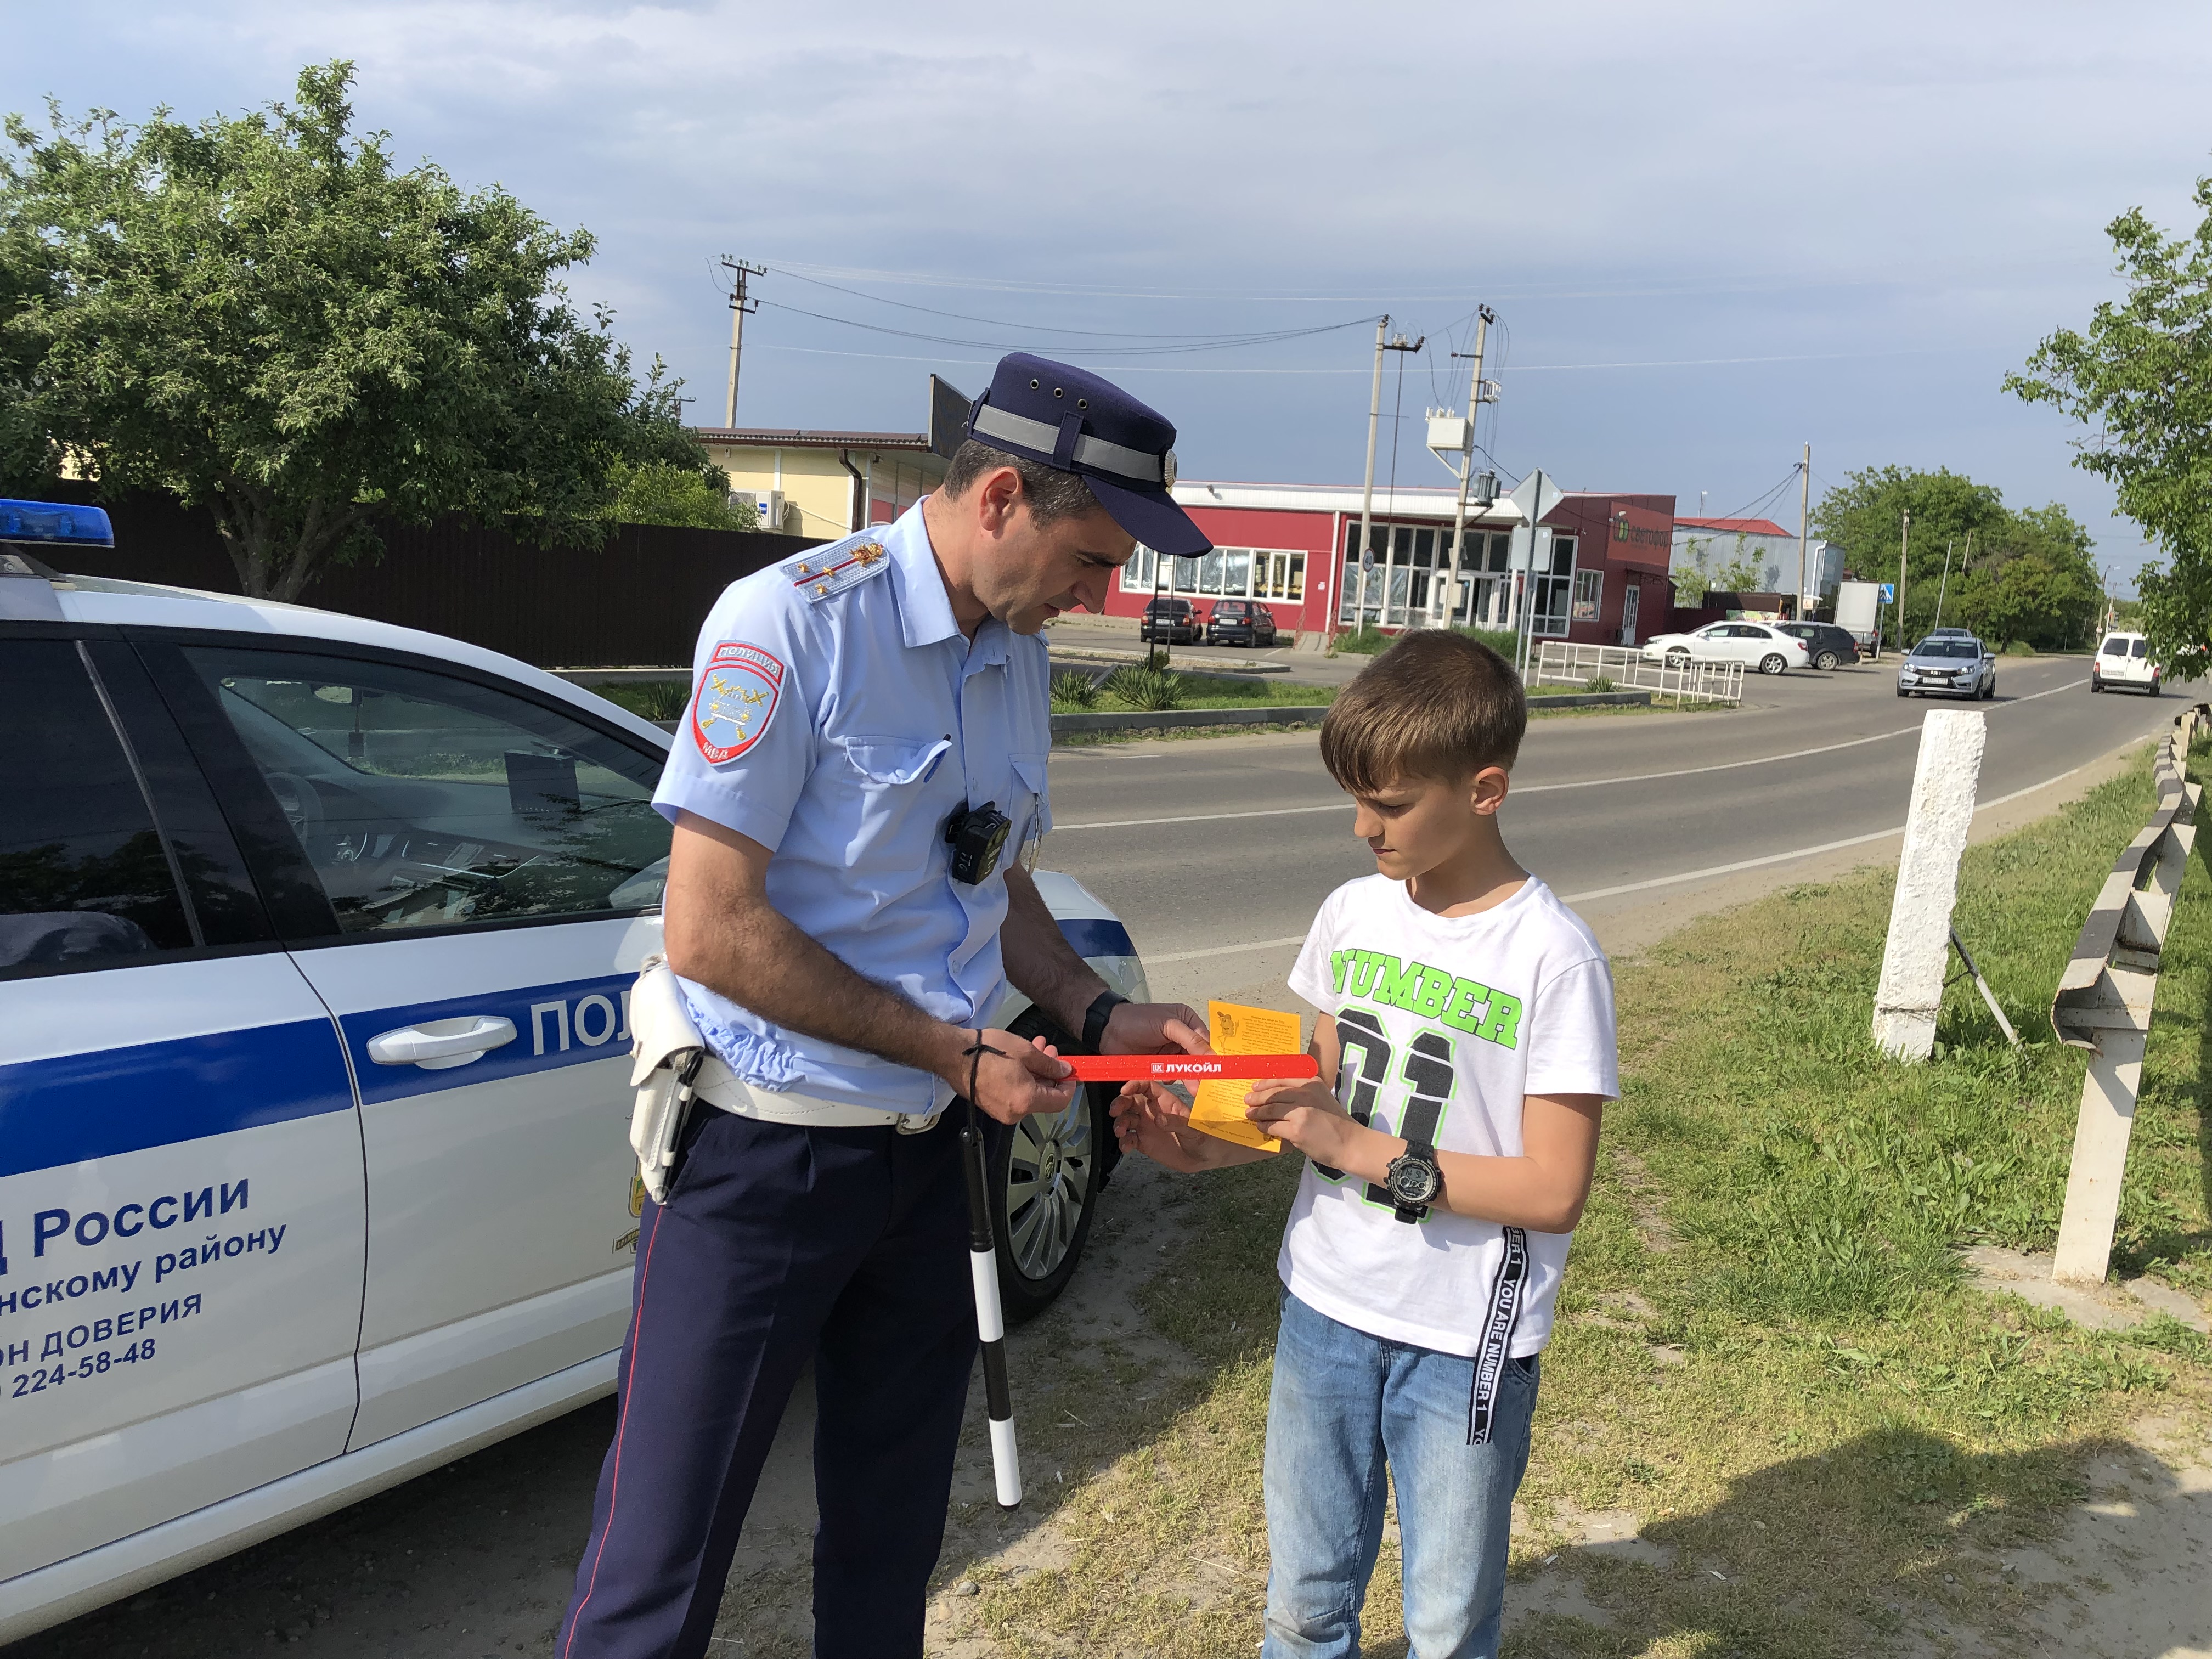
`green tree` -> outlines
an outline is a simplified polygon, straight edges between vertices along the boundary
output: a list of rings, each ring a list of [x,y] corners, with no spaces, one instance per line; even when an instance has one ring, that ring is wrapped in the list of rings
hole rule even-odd
[[[757,527],[757,513],[751,507],[729,505],[727,476],[719,468],[711,469],[720,482],[711,483],[698,470],[661,459],[636,463],[617,462],[611,477],[616,493],[607,515],[611,522],[750,531]]]
[[[556,231],[499,188],[468,194],[432,165],[398,170],[385,133],[352,133],[351,64],[337,62],[301,72],[295,105],[186,125],[162,109],[136,128],[103,110],[71,123],[52,104],[46,133],[11,116],[0,155],[0,463],[20,471],[65,455],[106,493],[154,487],[210,509],[247,593],[291,599],[323,568],[376,550],[378,518],[416,523],[458,513],[544,543],[590,544],[603,538],[618,464],[705,467],[706,454],[677,419],[676,386],[656,374],[641,387],[603,310],[580,318],[555,276],[591,257],[589,233]]]
[[[1812,518],[1813,533],[1845,548],[1845,563],[1861,580],[1894,581],[1898,574],[1905,511],[1911,512],[1911,545],[1902,635],[1909,641],[1932,628],[1940,596],[1945,617],[2008,644],[2017,639],[2047,647],[2077,644],[2094,620],[2099,592],[2089,532],[2058,502],[2021,512],[2005,506],[2000,491],[1942,468],[1931,473],[1892,465],[1856,471],[1818,501]],[[1947,595],[1942,574],[1947,548],[1953,562]]]
[[[2075,465],[2115,484],[2120,509],[2151,536],[2165,557],[2139,575],[2144,630],[2173,678],[2196,678],[2212,669],[2212,178],[2197,179],[2193,201],[2205,215],[2192,234],[2168,238],[2136,207],[2107,226],[2127,291],[2124,298],[2098,304],[2085,333],[2063,328],[2041,341],[2021,373],[2007,376],[2005,386],[2026,401],[2052,404],[2092,428],[2076,442]]]

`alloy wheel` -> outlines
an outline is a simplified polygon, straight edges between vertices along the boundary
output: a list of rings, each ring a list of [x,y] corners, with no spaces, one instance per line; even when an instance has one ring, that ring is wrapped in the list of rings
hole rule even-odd
[[[1088,1200],[1095,1170],[1089,1100],[1080,1097],[1061,1113],[1027,1116],[1013,1127],[1006,1196],[1009,1241],[1014,1260],[1026,1278],[1048,1278],[1066,1255]]]

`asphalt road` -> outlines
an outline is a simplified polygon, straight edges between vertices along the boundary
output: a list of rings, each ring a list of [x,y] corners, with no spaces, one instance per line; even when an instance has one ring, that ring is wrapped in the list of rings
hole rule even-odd
[[[1516,854],[1600,927],[1620,908],[1725,881],[1788,883],[1839,848],[1871,854],[1903,822],[1925,702],[1899,700],[1889,665],[1749,683],[1746,708],[1729,713],[1544,717],[1531,723],[1503,819]],[[291,1644],[319,1659],[543,1653],[568,1591],[612,1414],[604,1401],[324,1520],[12,1648],[9,1659],[86,1659],[131,1654],[205,1659]],[[1054,829],[1043,860],[1085,881],[1127,921],[1160,996],[1283,1001],[1282,978],[1322,896],[1372,867],[1342,797],[1322,769],[1311,732],[1065,749],[1053,759]],[[2083,658],[2006,661],[1989,720],[1980,799],[1990,804],[2091,766],[2171,720],[2180,702],[2088,693]],[[811,1413],[802,1397],[784,1426],[737,1575],[757,1598],[772,1579],[803,1629],[804,1539],[811,1510],[805,1443]],[[1115,1292],[1089,1265],[1070,1298],[1079,1305]],[[738,1656],[750,1644],[728,1639],[714,1651]],[[963,1477],[981,1490],[981,1462]]]
[[[1734,712],[1545,717],[1532,720],[1500,819],[1516,856],[1594,920],[1644,895],[1750,867],[1788,881],[1793,858],[1877,840],[1903,825],[1923,717],[1934,707],[1981,708],[1989,729],[1978,799],[1986,804],[2045,783],[2147,734],[2172,717],[2180,701],[2088,692],[2086,659],[2041,658],[2003,664],[1994,703],[1898,698],[1891,665],[1747,681],[1746,708]],[[1044,845],[1042,862],[1080,878],[1127,921],[1158,994],[1195,998],[1210,987],[1277,978],[1326,891],[1373,868],[1370,857],[1350,833],[1352,811],[1319,764],[1316,738],[1311,733],[1055,750],[1052,781],[1055,829]]]

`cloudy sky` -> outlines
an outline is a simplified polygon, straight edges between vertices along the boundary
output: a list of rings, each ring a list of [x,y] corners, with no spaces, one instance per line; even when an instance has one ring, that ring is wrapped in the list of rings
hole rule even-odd
[[[973,392],[1000,349],[1022,346],[1108,370],[1176,421],[1186,477],[1358,482],[1376,316],[1429,344],[1387,379],[1379,465],[1407,484],[1446,481],[1420,443],[1423,410],[1467,400],[1462,362],[1478,301],[1497,311],[1490,368],[1504,392],[1482,436],[1509,478],[1540,464],[1567,485],[1674,494],[1684,514],[1760,510],[1796,526],[1795,462],[1810,441],[1815,489],[1881,463],[1962,470],[2023,505],[2058,499],[2089,524],[2122,586],[2144,550],[2100,483],[2069,467],[2069,427],[1999,389],[2038,338],[2118,291],[2103,226],[2136,204],[2173,228],[2191,223],[2191,183],[2212,169],[2212,11],[2197,3],[1655,3],[1014,6],[509,3],[173,3],[160,9],[82,0],[69,7],[12,7],[0,108],[228,112],[285,95],[303,62],[355,59],[360,119],[471,185],[500,183],[556,224],[588,226],[600,250],[572,289],[617,307],[623,336],[688,378],[695,419],[721,421],[729,325],[714,264],[725,252],[771,267],[746,334],[740,424],[919,429],[930,371]]]

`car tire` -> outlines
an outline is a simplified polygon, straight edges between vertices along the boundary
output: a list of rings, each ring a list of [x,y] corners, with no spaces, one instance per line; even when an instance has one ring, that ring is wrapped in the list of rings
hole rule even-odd
[[[1771,676],[1779,676],[1786,671],[1787,662],[1784,656],[1778,653],[1771,653],[1761,659],[1758,665],[1759,672]]]
[[[1110,1170],[1112,1085],[1087,1085],[1064,1113],[1029,1117],[997,1137],[986,1169],[1002,1303],[1009,1324],[1022,1323],[1046,1310],[1064,1291],[1079,1265]],[[1063,1052],[1078,1052],[1081,1045],[1033,1006],[1011,1024],[1010,1034],[1024,1037],[1039,1036]],[[1039,1171],[1048,1183],[1040,1191]]]
[[[1687,665],[1691,659],[1691,653],[1686,648],[1674,647],[1669,649],[1665,654],[1668,665],[1679,668]]]
[[[2104,689],[2099,678],[2093,674],[2089,685],[2092,694],[2101,693]]]
[[[2154,698],[2162,696],[2162,685],[2160,682],[2154,680],[2148,688],[2148,695]]]
[[[1913,694],[1901,685],[1897,691],[1897,695],[1900,699],[1908,697]]]
[[[1839,658],[1833,651],[1823,651],[1815,659],[1814,666],[1823,671],[1832,672],[1839,666]]]

